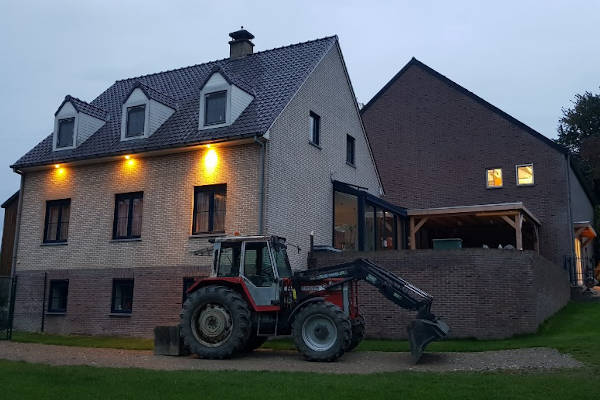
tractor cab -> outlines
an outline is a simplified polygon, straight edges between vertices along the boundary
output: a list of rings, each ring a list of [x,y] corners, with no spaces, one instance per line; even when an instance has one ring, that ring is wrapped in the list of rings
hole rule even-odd
[[[285,239],[277,236],[233,236],[214,239],[213,269],[212,276],[220,278],[242,278],[256,306],[269,306],[279,304],[279,298],[282,279],[291,277],[292,273],[286,249]]]

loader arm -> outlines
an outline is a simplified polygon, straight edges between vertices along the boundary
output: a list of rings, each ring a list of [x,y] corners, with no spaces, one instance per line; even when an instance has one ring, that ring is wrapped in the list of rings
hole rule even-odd
[[[360,258],[350,262],[332,266],[298,272],[294,274],[294,281],[298,284],[304,284],[334,278],[342,279],[324,289],[326,290],[350,281],[364,281],[377,288],[380,293],[388,299],[402,308],[417,312],[416,318],[407,329],[413,358],[415,362],[419,360],[428,343],[445,337],[449,331],[449,326],[431,313],[432,296],[403,279],[370,261],[370,260]]]

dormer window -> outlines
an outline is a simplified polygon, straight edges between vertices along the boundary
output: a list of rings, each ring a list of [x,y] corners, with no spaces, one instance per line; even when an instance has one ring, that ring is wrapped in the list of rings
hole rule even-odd
[[[226,122],[226,111],[227,95],[227,91],[222,91],[209,93],[205,95],[205,107],[204,126],[222,124]]]
[[[68,148],[73,147],[74,143],[74,133],[75,117],[71,118],[60,119],[58,122],[58,132],[56,144],[56,149],[64,148]]]
[[[140,105],[136,106],[127,108],[127,120],[126,137],[128,138],[142,136],[144,135],[145,121],[145,105]]]

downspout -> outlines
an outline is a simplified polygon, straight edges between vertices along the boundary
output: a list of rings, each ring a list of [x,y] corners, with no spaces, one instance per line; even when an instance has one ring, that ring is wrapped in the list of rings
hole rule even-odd
[[[568,209],[569,222],[570,244],[569,246],[570,250],[570,254],[569,258],[571,262],[568,266],[569,268],[568,272],[569,276],[569,279],[571,279],[571,268],[574,268],[574,262],[577,262],[574,260],[575,254],[574,244],[575,236],[574,238],[573,219],[572,210],[571,201],[572,203],[571,194],[570,169],[571,167],[570,155],[568,152],[565,156],[566,162],[567,187]],[[570,282],[572,286],[574,282]]]
[[[10,282],[8,290],[10,327],[9,325],[10,333],[9,339],[11,339],[12,333],[12,325],[14,318],[14,303],[13,296],[16,296],[16,285],[14,284],[16,277],[17,254],[18,250],[18,245],[20,233],[21,218],[23,201],[24,183],[25,178],[21,171],[14,169],[14,172],[20,175],[20,185],[17,209],[15,232],[13,247],[13,251],[11,263]]]
[[[265,188],[264,190],[265,182],[265,160],[266,144],[264,138],[259,139],[256,135],[253,140],[260,146],[259,167],[259,179],[258,188],[259,192],[258,217],[258,234],[260,235],[264,234],[264,206]]]

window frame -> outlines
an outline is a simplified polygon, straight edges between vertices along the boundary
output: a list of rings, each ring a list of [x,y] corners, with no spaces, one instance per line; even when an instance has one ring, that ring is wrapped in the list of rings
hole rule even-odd
[[[51,279],[50,281],[48,299],[48,303],[46,311],[48,313],[64,314],[67,312],[68,304],[68,293],[69,279]],[[66,284],[65,305],[64,309],[56,308],[52,308],[52,304],[53,292],[57,285],[61,285]]]
[[[69,205],[69,215],[71,211],[70,208],[71,202],[71,198],[66,198],[68,199],[49,200],[46,201],[46,211],[44,223],[43,239],[43,243],[47,244],[58,243],[68,243],[68,227],[67,230],[67,237],[63,240],[59,239],[62,222],[62,214],[64,205]],[[48,234],[49,214],[49,209],[53,206],[59,206],[59,213],[57,223],[56,239],[52,240],[48,239],[47,232]],[[70,225],[70,214],[68,224]]]
[[[203,118],[203,127],[211,127],[216,126],[223,125],[227,123],[227,113],[228,105],[227,107],[228,99],[228,89],[222,90],[217,90],[206,93],[203,96],[204,101]],[[221,121],[213,122],[209,123],[207,122],[208,100],[211,95],[216,95],[218,94],[224,96],[224,119]]]
[[[311,110],[309,113],[309,142],[314,145],[320,148],[321,128],[321,118],[318,114]]]
[[[133,214],[133,199],[142,199],[142,227],[143,225],[143,190],[138,192],[134,192],[124,193],[115,194],[115,203],[113,223],[113,229],[112,240],[120,240],[141,239],[141,229],[139,235],[131,235],[132,228]],[[119,200],[123,199],[129,199],[128,217],[127,226],[127,236],[117,236],[118,216],[118,206]]]
[[[504,187],[504,178],[503,169],[499,167],[491,167],[485,169],[485,175],[486,189],[499,189]],[[490,186],[489,184],[488,175],[489,171],[493,171],[495,170],[499,170],[501,171],[501,175],[502,183],[500,186]]]
[[[355,167],[356,165],[356,139],[352,136],[348,134],[346,136],[346,163],[351,166]],[[349,160],[349,155],[351,156]]]
[[[530,186],[534,186],[535,184],[535,174],[534,163],[526,163],[522,164],[517,164],[515,167],[515,171],[516,185],[519,186],[523,187]],[[525,183],[523,184],[519,183],[519,172],[518,172],[520,167],[531,167],[532,173],[532,182],[530,183]]]
[[[125,139],[132,139],[146,136],[146,116],[147,110],[146,103],[141,103],[143,104],[139,104],[131,105],[126,107],[125,130],[124,135]],[[142,133],[134,135],[129,135],[129,124],[130,112],[135,109],[141,109],[142,107],[144,111],[143,126]]]
[[[70,149],[75,147],[76,133],[76,116],[65,116],[57,119],[57,128],[55,145],[55,149],[57,150]],[[64,146],[59,146],[60,138],[60,129],[62,121],[72,121],[73,127],[71,135],[72,137],[72,141],[70,145]]]
[[[219,234],[225,234],[225,220],[224,223],[224,229],[221,231],[214,231],[214,194],[219,191],[220,188],[225,194],[225,200],[227,203],[227,184],[219,184],[196,186],[194,188],[193,208],[192,229],[192,235]],[[210,194],[209,204],[208,229],[207,231],[195,231],[197,212],[197,195],[202,192],[209,192]],[[225,208],[225,216],[227,213],[227,205]]]
[[[135,287],[133,278],[114,278],[112,284],[111,307],[111,314],[132,314],[133,308],[134,291],[134,287]],[[131,282],[131,308],[128,310],[119,310],[115,309],[116,291],[117,285],[125,282]]]

